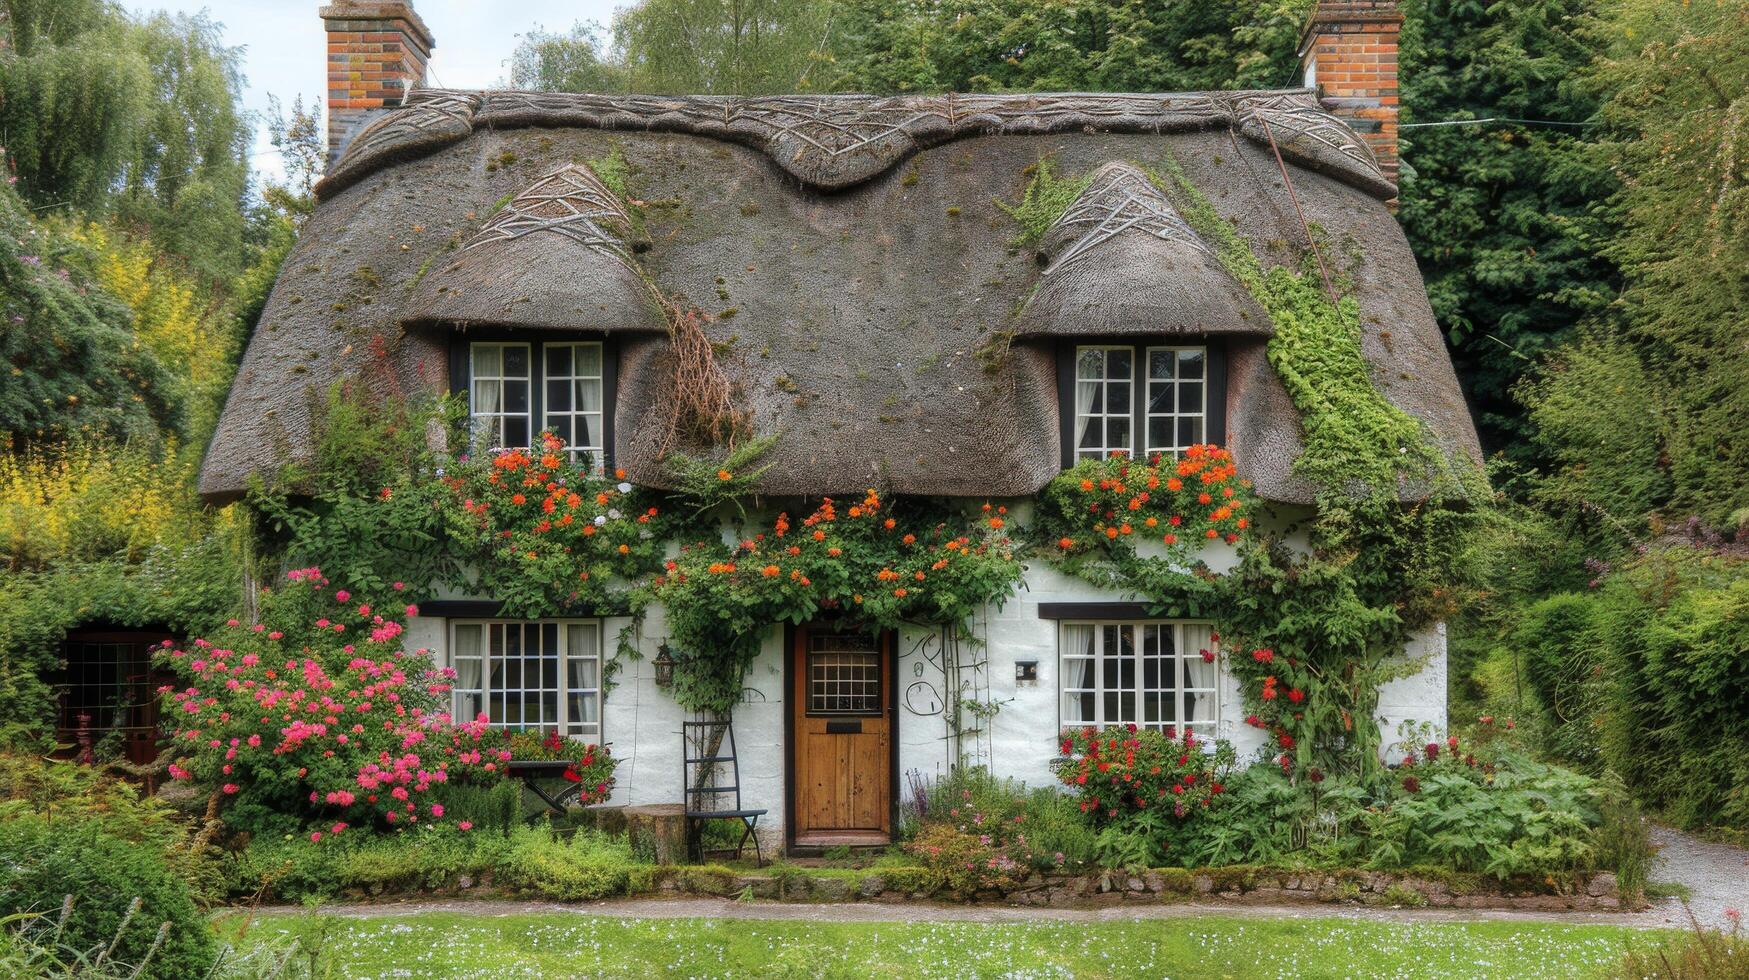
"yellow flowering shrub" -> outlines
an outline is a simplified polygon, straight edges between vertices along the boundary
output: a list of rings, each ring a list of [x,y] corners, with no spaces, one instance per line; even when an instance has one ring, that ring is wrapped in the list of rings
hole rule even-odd
[[[94,441],[19,454],[0,454],[0,567],[16,570],[44,567],[56,561],[124,555],[133,560],[158,543],[179,546],[205,533],[204,519],[191,490],[197,460],[190,454],[178,454],[173,446],[162,452]],[[231,520],[227,512],[218,518],[221,522]]]
[[[195,424],[189,430],[201,434],[222,399],[236,355],[237,334],[224,307],[203,294],[191,277],[166,260],[149,240],[120,235],[95,223],[70,231],[71,237],[88,247],[92,254],[92,274],[100,286],[133,309],[134,328],[140,342],[184,382]]]

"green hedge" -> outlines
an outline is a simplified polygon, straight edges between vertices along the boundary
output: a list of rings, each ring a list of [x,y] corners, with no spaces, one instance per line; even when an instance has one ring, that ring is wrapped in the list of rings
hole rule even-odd
[[[1553,596],[1529,607],[1514,633],[1528,682],[1544,714],[1552,750],[1572,762],[1617,770],[1637,797],[1682,827],[1717,826],[1749,831],[1749,563],[1686,546],[1653,551],[1627,567],[1603,576],[1595,589]]]
[[[77,954],[117,944],[110,961],[134,966],[142,962],[153,946],[162,923],[168,923],[168,932],[142,975],[173,980],[207,975],[218,950],[213,933],[193,900],[188,884],[171,870],[158,849],[110,835],[93,820],[61,819],[13,812],[0,825],[0,917],[21,913],[57,915],[68,894],[75,902],[60,937],[60,946]],[[127,919],[129,905],[137,898],[142,902],[138,913]]]

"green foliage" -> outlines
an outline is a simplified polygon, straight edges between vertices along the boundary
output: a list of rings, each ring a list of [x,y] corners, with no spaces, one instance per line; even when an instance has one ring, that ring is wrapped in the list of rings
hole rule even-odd
[[[188,545],[163,545],[150,549],[138,563],[114,559],[60,564],[47,570],[0,575],[0,745],[25,745],[43,749],[50,735],[44,721],[52,716],[56,699],[46,680],[59,664],[67,630],[87,623],[123,628],[163,628],[176,633],[198,632],[218,625],[241,601],[241,569],[235,557],[236,534],[222,530]]]
[[[0,753],[0,817],[7,820],[26,815],[37,815],[56,824],[89,823],[147,853],[159,854],[201,895],[209,884],[200,856],[189,853],[187,824],[158,796],[144,796],[131,784],[103,773],[100,768],[8,751]]]
[[[14,811],[0,822],[0,917],[23,912],[54,912],[70,895],[74,904],[59,937],[59,945],[75,950],[100,950],[114,941],[115,951],[108,957],[130,965],[145,962],[154,946],[144,977],[179,978],[204,975],[216,956],[216,944],[184,881],[170,870],[160,853],[113,835],[95,820],[57,820],[43,814]]]
[[[904,845],[905,851],[919,860],[928,876],[928,883],[918,890],[927,891],[944,890],[960,896],[970,896],[985,890],[1005,890],[1013,886],[1024,869],[993,843],[990,835],[981,832],[981,826],[957,825],[950,822],[925,822],[911,841]]]
[[[1028,91],[1175,91],[1280,86],[1293,74],[1295,45],[1311,4],[1308,0],[1259,0],[1214,4],[1182,0],[1146,5],[1107,0],[1068,4],[1043,4],[1018,0],[952,0],[942,3],[919,0],[853,0],[838,6],[829,47],[835,62],[833,86],[836,90],[878,93]]]
[[[673,492],[693,506],[693,517],[717,510],[733,508],[740,519],[746,519],[745,500],[752,496],[760,477],[770,470],[773,464],[755,465],[776,442],[777,436],[764,436],[745,441],[733,449],[719,462],[676,453],[669,456],[666,462],[672,481]]]
[[[543,829],[519,827],[490,832],[457,830],[454,825],[425,825],[378,834],[332,837],[315,846],[300,836],[256,835],[231,866],[230,891],[237,897],[269,897],[288,902],[328,899],[350,894],[369,894],[454,888],[463,875],[478,881],[508,860],[515,850],[549,834]]]
[[[527,895],[545,897],[561,901],[584,901],[648,890],[654,882],[654,867],[635,861],[630,843],[623,838],[610,838],[583,830],[561,840],[539,830],[524,830],[512,837],[513,848],[495,870],[495,882],[501,887]]]
[[[1675,943],[1655,949],[1633,949],[1628,951],[1617,971],[1609,975],[1627,980],[1744,980],[1749,977],[1749,938],[1743,934],[1740,915],[1733,919],[1727,932],[1704,928],[1690,912],[1691,931]]]
[[[470,823],[475,833],[496,833],[508,836],[523,820],[523,784],[517,780],[498,780],[488,784],[466,783],[445,784],[434,791],[433,797],[445,807],[446,814],[458,824]],[[513,758],[517,754],[513,746]]]
[[[816,76],[832,32],[833,6],[814,0],[743,0],[728,5],[717,0],[645,0],[617,11],[613,23],[614,47],[629,91],[668,94],[785,94],[820,89]],[[582,55],[566,59],[572,64],[582,61]],[[539,74],[550,77],[553,73],[543,68]],[[580,43],[573,34],[572,51]]]
[[[1609,773],[1602,781],[1601,822],[1596,832],[1596,845],[1600,865],[1610,868],[1616,874],[1619,894],[1624,907],[1631,907],[1647,896],[1649,878],[1658,848],[1652,841],[1649,822],[1637,806],[1632,803],[1625,786],[1617,774]]]
[[[1013,244],[1020,247],[1036,247],[1047,231],[1085,189],[1091,181],[1091,173],[1074,179],[1055,175],[1053,161],[1047,157],[1041,159],[1025,172],[1029,179],[1020,200],[1011,204],[998,200],[997,205],[1023,228]]]
[[[1594,160],[1617,173],[1621,188],[1608,202],[1619,226],[1604,253],[1623,270],[1625,285],[1619,301],[1623,337],[1643,362],[1648,382],[1630,396],[1637,401],[1672,404],[1656,428],[1667,449],[1671,495],[1657,506],[1719,524],[1749,504],[1749,431],[1741,423],[1749,414],[1749,352],[1738,341],[1749,323],[1749,193],[1742,147],[1749,138],[1749,10],[1733,0],[1702,0],[1681,4],[1623,0],[1609,4],[1584,33],[1603,53],[1586,80],[1605,94]],[[1615,392],[1601,389],[1591,399],[1590,412],[1611,412]]]
[[[1578,82],[1595,51],[1574,34],[1574,26],[1601,6],[1596,0],[1511,0],[1484,4],[1458,0],[1411,0],[1405,4],[1401,56],[1403,124],[1489,118],[1498,121],[1473,125],[1433,125],[1403,131],[1400,214],[1486,445],[1521,460],[1531,456],[1524,413],[1511,392],[1547,352],[1573,338],[1581,321],[1603,313],[1619,288],[1614,262],[1602,255],[1612,231],[1610,214],[1598,204],[1614,190],[1615,176],[1590,151],[1585,124],[1598,107],[1598,92]],[[1554,125],[1511,122],[1525,118],[1553,121]]]
[[[1609,318],[1549,358],[1544,370],[1524,390],[1538,447],[1556,469],[1541,491],[1554,507],[1599,507],[1631,527],[1647,513],[1697,514],[1709,524],[1734,523],[1749,501],[1749,444],[1740,421],[1749,410],[1749,356],[1738,343],[1749,307],[1749,197],[1737,148],[1749,135],[1741,105],[1749,90],[1749,33],[1741,5],[1717,0],[1679,5],[1619,0],[1584,22],[1582,36],[1601,52],[1582,79],[1601,107],[1585,166],[1610,172],[1617,188],[1607,205],[1615,233],[1600,247],[1603,258],[1619,267],[1624,285]]]
[[[1666,421],[1681,414],[1675,393],[1661,385],[1630,345],[1601,336],[1586,337],[1581,343],[1553,354],[1538,377],[1524,388],[1536,443],[1553,468],[1532,490],[1535,498],[1558,510],[1596,509],[1632,527],[1642,516],[1669,504],[1675,488],[1669,460],[1671,433]]]
[[[537,28],[523,34],[512,55],[510,66],[510,83],[513,88],[557,92],[587,92],[604,93],[624,91],[630,81],[623,67],[612,59],[604,49],[602,25],[594,22],[577,22],[567,34]]]
[[[8,0],[6,12],[13,45],[0,62],[0,132],[26,197],[37,205],[72,205],[93,217],[110,213],[128,223],[138,223],[207,279],[221,281],[239,272],[242,265],[248,134],[240,104],[240,52],[220,44],[218,25],[204,15],[131,17],[113,5],[85,0]]]
[[[723,543],[720,530],[712,524],[705,539],[686,544],[648,594],[663,604],[676,661],[673,698],[687,710],[726,713],[740,700],[744,675],[772,623],[805,623],[825,611],[841,611],[853,622],[876,628],[895,627],[904,622],[959,624],[988,603],[1001,603],[1020,580],[1022,567],[1006,528],[1006,509],[987,504],[978,518],[950,506],[932,509],[920,502],[889,507],[872,489],[860,502],[841,509],[828,497],[794,528],[786,511],[777,515],[770,531],[750,534],[734,545]]]
[[[1641,800],[1681,826],[1749,827],[1749,682],[1749,579],[1740,560],[1712,556],[1698,549],[1677,548],[1656,551],[1608,578],[1598,591],[1597,629],[1587,635],[1602,642],[1598,655],[1606,688],[1597,714],[1582,720],[1601,727],[1603,760],[1621,775]]]
[[[1076,799],[1051,787],[1028,787],[1017,780],[993,776],[983,767],[961,765],[930,782],[913,778],[902,826],[902,836],[913,838],[929,825],[945,825],[963,832],[988,836],[1014,863],[1042,871],[1076,872],[1088,868],[1094,859],[1097,831]]]
[[[134,155],[152,79],[144,54],[130,43],[128,26],[110,4],[97,0],[8,0],[5,7],[12,45],[0,67],[0,134],[25,194],[37,203],[70,202],[81,207],[101,206]]]
[[[90,281],[77,258],[78,245],[56,231],[32,221],[15,192],[0,186],[0,360],[8,364],[6,383],[0,386],[0,438],[13,444],[61,441],[77,433],[150,440],[177,423],[182,407],[174,397],[171,374],[155,355],[136,341],[128,308]]]
[[[1390,403],[1374,385],[1361,346],[1358,303],[1350,296],[1338,296],[1336,282],[1319,277],[1311,254],[1300,271],[1277,265],[1266,269],[1234,228],[1188,179],[1175,161],[1167,159],[1152,180],[1174,199],[1189,225],[1215,247],[1224,266],[1260,302],[1276,329],[1266,348],[1269,360],[1299,412],[1304,432],[1302,453],[1295,461],[1295,472],[1309,480],[1323,495],[1395,494],[1401,480],[1427,482],[1444,471],[1440,455],[1427,440],[1424,425]]]
[[[1190,732],[1179,738],[1129,726],[1096,731],[1091,726],[1063,734],[1060,760],[1051,767],[1061,783],[1077,798],[1079,807],[1093,826],[1102,828],[1095,851],[1103,866],[1124,868],[1158,866],[1178,856],[1176,844],[1193,832],[1192,826],[1207,819],[1223,790],[1235,762],[1231,748],[1223,743],[1208,754]]]
[[[1535,698],[1534,704],[1543,711],[1544,750],[1552,757],[1593,772],[1600,766],[1598,721],[1608,686],[1599,676],[1601,650],[1608,641],[1600,634],[1602,606],[1590,594],[1558,593],[1526,607],[1510,641],[1522,661],[1523,678]]]
[[[1484,872],[1502,879],[1525,876],[1537,878],[1604,866],[1599,834],[1606,791],[1586,777],[1509,753],[1485,762],[1439,745],[1439,755],[1401,768],[1397,777],[1360,781],[1332,778],[1293,783],[1279,767],[1257,764],[1234,776],[1206,820],[1194,825],[1195,837],[1185,843],[1186,864],[1250,863],[1399,869],[1426,865],[1457,872]]]

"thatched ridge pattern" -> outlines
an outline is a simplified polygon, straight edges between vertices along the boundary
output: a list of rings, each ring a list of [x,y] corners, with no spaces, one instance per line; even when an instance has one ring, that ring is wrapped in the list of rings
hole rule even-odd
[[[875,178],[921,148],[972,135],[1050,134],[1067,132],[1156,133],[1227,128],[1263,145],[1273,143],[1287,160],[1335,177],[1385,200],[1397,194],[1363,140],[1320,106],[1311,89],[1170,94],[1114,94],[1092,93],[876,97],[859,95],[754,97],[608,95],[506,91],[465,92],[424,88],[357,134],[316,192],[329,198],[388,163],[422,155],[464,139],[477,128],[572,127],[687,133],[732,141],[762,150],[779,167],[809,187],[839,191]]]

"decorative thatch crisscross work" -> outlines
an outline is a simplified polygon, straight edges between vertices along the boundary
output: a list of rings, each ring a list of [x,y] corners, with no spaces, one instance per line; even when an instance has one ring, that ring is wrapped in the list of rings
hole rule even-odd
[[[473,118],[483,99],[479,94],[442,90],[418,90],[403,106],[384,115],[366,127],[349,141],[341,163],[348,159],[367,159],[387,154],[404,153],[410,148],[425,145],[436,147],[464,137],[472,132]]]
[[[1043,94],[880,97],[862,96],[793,96],[747,97],[605,95],[495,91],[479,93],[418,90],[407,103],[362,133],[317,190],[329,195],[390,161],[462,139],[475,127],[566,126],[687,133],[732,141],[760,149],[792,176],[820,189],[842,189],[875,177],[922,147],[977,134],[1047,134],[1081,130],[1121,133],[1153,133],[1231,127],[1258,143],[1275,134],[1284,156],[1388,198],[1395,195],[1364,142],[1321,108],[1310,90],[1170,94]]]
[[[489,219],[462,250],[467,251],[488,243],[512,240],[540,232],[552,232],[586,247],[603,249],[623,258],[625,254],[621,238],[604,223],[625,227],[630,220],[615,195],[586,167],[573,163],[567,163],[543,175]]]
[[[1261,96],[1250,96],[1234,100],[1241,129],[1246,135],[1264,142],[1268,142],[1268,135],[1262,131],[1261,124],[1266,123],[1276,133],[1277,143],[1289,140],[1305,140],[1312,141],[1364,167],[1377,171],[1377,163],[1370,149],[1353,131],[1317,106],[1293,97],[1291,93],[1274,93]]]
[[[1147,234],[1163,241],[1185,244],[1212,256],[1212,252],[1181,217],[1161,191],[1138,168],[1122,163],[1112,163],[1104,166],[1095,174],[1088,186],[1059,218],[1047,235],[1047,240],[1070,241],[1055,257],[1045,275],[1057,273],[1118,234],[1133,231]]]

